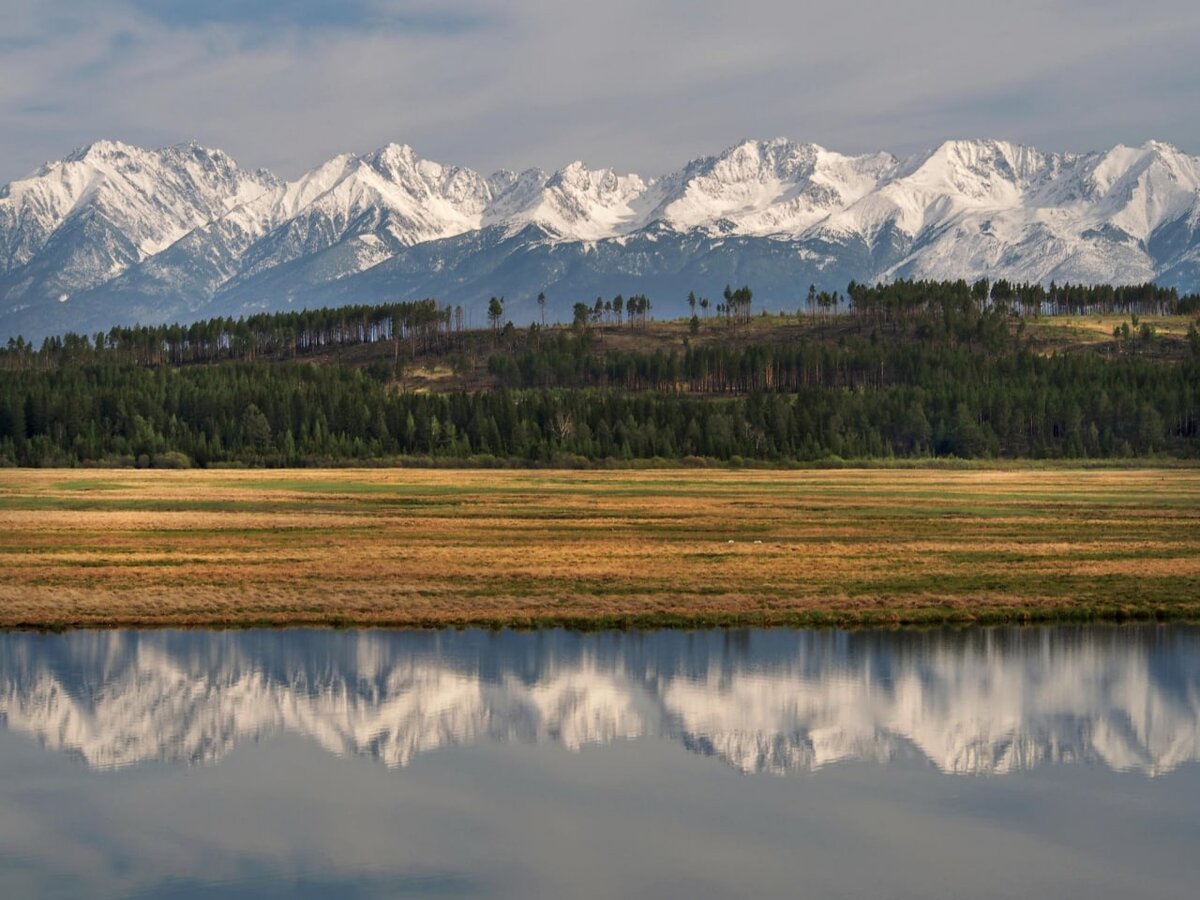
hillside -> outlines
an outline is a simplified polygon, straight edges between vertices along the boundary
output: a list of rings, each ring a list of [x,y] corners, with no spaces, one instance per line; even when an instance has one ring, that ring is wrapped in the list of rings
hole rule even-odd
[[[784,464],[833,458],[1107,458],[1200,456],[1200,332],[1193,320],[1197,298],[1154,287],[1075,289],[1045,298],[1041,287],[961,282],[897,282],[887,286],[850,285],[848,296],[814,292],[806,314],[754,315],[750,289],[728,289],[710,316],[658,323],[647,298],[637,296],[577,305],[573,325],[515,328],[496,297],[489,331],[467,329],[460,311],[429,301],[249,317],[47,339],[38,349],[20,339],[0,351],[0,461],[25,465],[315,465],[355,461],[406,461],[426,464],[609,465],[660,459]],[[1072,315],[1040,314],[1048,302]]]
[[[782,313],[757,315],[741,326],[731,327],[722,321],[704,320],[695,334],[686,319],[655,321],[642,328],[602,324],[590,330],[586,340],[587,354],[598,360],[629,355],[651,357],[657,354],[683,356],[689,351],[707,348],[741,352],[754,348],[786,346],[824,347],[833,351],[863,337],[862,327],[845,315],[826,319]],[[1041,356],[1083,354],[1107,359],[1132,358],[1162,362],[1189,361],[1193,353],[1188,336],[1194,320],[1187,316],[1135,316],[1139,324],[1126,339],[1113,333],[1132,321],[1129,315],[1110,313],[1087,316],[1055,316],[1028,323],[1021,333],[1028,351]],[[416,353],[396,369],[395,385],[399,390],[440,392],[493,390],[506,385],[492,358],[518,358],[522,353],[566,338],[577,341],[578,336],[569,326],[555,325],[542,330],[515,330],[498,338],[486,330],[475,331],[468,340],[472,352],[441,351],[436,348]],[[363,367],[393,363],[392,348],[380,342],[320,350],[307,357],[316,363]],[[1140,339],[1138,330],[1143,322],[1151,330],[1152,338]],[[1011,323],[1014,336],[1020,323]]]

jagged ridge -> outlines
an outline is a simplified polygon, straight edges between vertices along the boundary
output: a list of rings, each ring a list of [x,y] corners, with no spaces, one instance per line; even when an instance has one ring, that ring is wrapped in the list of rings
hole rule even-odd
[[[573,164],[555,173],[502,171],[489,176],[423,159],[409,147],[393,144],[365,156],[339,155],[292,182],[241,168],[224,153],[192,145],[149,151],[114,142],[99,142],[0,189],[0,323],[11,333],[145,321],[428,294],[470,305],[506,292],[516,317],[532,317],[531,299],[545,289],[559,313],[580,297],[641,289],[658,293],[656,307],[670,313],[689,289],[716,290],[727,280],[751,280],[766,305],[794,305],[810,281],[840,289],[849,278],[1000,276],[1031,281],[1137,282],[1155,279],[1189,290],[1200,286],[1200,160],[1159,142],[1081,155],[1048,153],[1002,141],[952,141],[905,161],[883,153],[848,157],[815,145],[750,140],[655,179]]]

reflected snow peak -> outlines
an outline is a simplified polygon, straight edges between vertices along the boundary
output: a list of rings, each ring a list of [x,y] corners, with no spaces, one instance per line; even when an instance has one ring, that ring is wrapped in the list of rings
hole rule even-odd
[[[300,733],[337,755],[367,755],[395,768],[438,748],[486,741],[556,744],[569,749],[645,737],[664,738],[748,772],[812,771],[841,760],[923,759],[946,773],[1002,774],[1042,764],[1096,762],[1115,770],[1159,774],[1200,758],[1200,631],[1187,628],[1101,628],[1092,627],[894,634],[770,631],[630,634],[330,632],[122,632],[0,636],[0,720],[51,749],[79,754],[91,768],[111,769],[152,761],[214,762],[242,741],[260,741],[282,732]]]

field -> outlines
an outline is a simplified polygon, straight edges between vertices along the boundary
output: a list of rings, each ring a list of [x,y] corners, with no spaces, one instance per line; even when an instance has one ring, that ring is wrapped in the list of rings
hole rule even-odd
[[[677,626],[723,624],[869,625],[1105,618],[1200,619],[1200,469],[952,469],[812,471],[695,470],[594,472],[366,470],[258,471],[0,470],[0,627],[331,625]]]

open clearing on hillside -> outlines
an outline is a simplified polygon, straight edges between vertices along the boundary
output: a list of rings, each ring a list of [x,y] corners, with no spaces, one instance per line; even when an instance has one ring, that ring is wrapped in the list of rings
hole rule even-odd
[[[1200,620],[1200,469],[1087,470],[1006,468],[959,471],[916,469],[793,471],[680,470],[635,472],[354,470],[188,471],[0,470],[0,627],[332,625],[568,625],[582,627],[739,624],[846,625],[1144,617]]]

